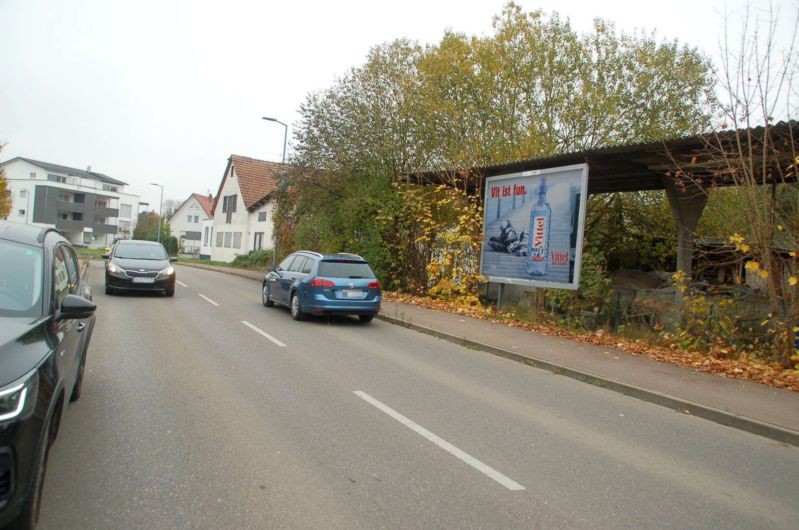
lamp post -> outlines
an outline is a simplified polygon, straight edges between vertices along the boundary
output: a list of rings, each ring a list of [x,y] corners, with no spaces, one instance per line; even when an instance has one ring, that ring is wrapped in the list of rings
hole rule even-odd
[[[162,228],[162,218],[163,196],[163,186],[157,183],[150,183],[151,185],[159,187],[161,191],[159,206],[159,224],[157,234],[157,240],[160,244],[160,239]]]
[[[285,166],[285,162],[287,138],[287,134],[288,126],[284,123],[272,117],[262,117],[263,120],[278,123],[284,127],[284,140],[281,164],[281,168],[279,176],[279,189],[282,188],[283,184]],[[276,264],[278,237],[274,232],[274,220],[272,224],[274,242],[273,249],[273,253],[272,268],[275,268]]]

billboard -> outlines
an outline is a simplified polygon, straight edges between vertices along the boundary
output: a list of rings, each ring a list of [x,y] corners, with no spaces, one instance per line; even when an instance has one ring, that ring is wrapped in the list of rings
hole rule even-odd
[[[480,272],[492,282],[555,288],[575,289],[579,287],[587,193],[588,164],[575,165],[487,177],[485,187],[483,241]]]

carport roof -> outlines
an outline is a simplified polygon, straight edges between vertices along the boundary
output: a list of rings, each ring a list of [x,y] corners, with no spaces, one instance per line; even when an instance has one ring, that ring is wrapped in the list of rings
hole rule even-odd
[[[777,145],[779,160],[789,165],[798,150],[799,121],[779,122],[768,128],[762,127],[703,135],[690,136],[655,142],[617,146],[525,160],[499,165],[471,168],[469,173],[486,177],[584,163],[589,163],[588,194],[665,189],[664,179],[672,177],[678,168],[690,175],[692,179],[707,185],[734,185],[725,164],[718,154],[718,145],[734,146],[739,139],[762,147],[762,140],[767,133],[773,144]],[[435,183],[446,182],[445,176],[453,173],[444,171],[429,171],[409,175],[417,183]]]

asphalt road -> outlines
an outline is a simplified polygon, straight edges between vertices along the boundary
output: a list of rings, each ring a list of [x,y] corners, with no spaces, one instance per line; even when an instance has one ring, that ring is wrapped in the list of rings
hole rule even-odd
[[[49,456],[40,528],[536,528],[796,528],[799,515],[799,449],[755,436],[376,320],[366,325],[348,318],[294,322],[285,308],[263,308],[256,282],[211,271],[179,267],[176,297],[103,295],[101,263],[91,263],[90,277],[98,307],[98,320],[90,348],[83,397],[67,409],[61,433]]]

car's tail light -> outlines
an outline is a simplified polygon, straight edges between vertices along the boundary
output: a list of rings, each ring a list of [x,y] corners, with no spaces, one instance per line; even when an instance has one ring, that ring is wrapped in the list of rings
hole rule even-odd
[[[374,282],[370,282],[367,287],[371,289],[380,289],[381,287],[381,285],[379,281],[372,281]]]
[[[311,282],[311,287],[334,287],[334,283],[332,281],[319,278],[314,278]]]

